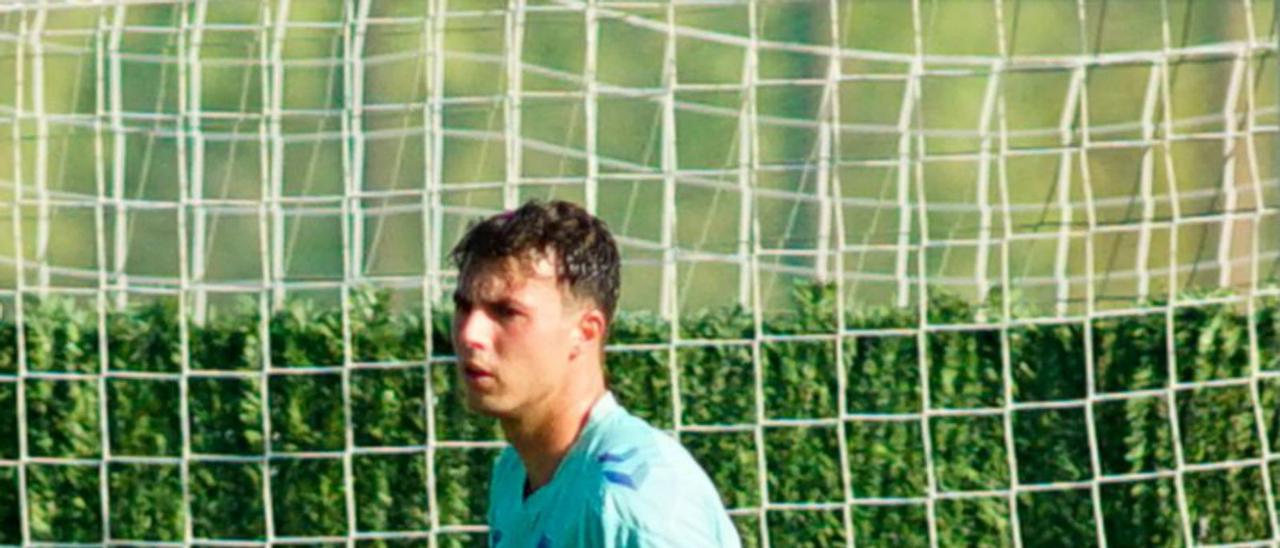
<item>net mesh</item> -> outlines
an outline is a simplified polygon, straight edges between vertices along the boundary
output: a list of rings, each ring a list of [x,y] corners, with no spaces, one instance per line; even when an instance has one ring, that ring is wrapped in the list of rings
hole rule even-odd
[[[654,342],[612,345],[611,356],[655,356],[657,385],[648,417],[712,459],[729,439],[748,448],[741,474],[719,485],[750,545],[785,545],[796,523],[825,522],[823,542],[876,544],[869,522],[898,520],[930,546],[947,542],[949,531],[990,527],[1011,545],[1031,544],[1041,519],[1063,524],[1102,546],[1124,541],[1125,528],[1108,519],[1127,499],[1159,492],[1170,543],[1268,545],[1280,541],[1277,508],[1280,372],[1274,281],[1280,273],[1276,4],[1262,0],[863,2],[614,1],[200,1],[42,2],[0,7],[0,138],[0,301],[13,328],[11,369],[0,369],[0,435],[12,436],[12,454],[0,453],[0,472],[19,543],[464,542],[483,538],[483,515],[450,508],[446,499],[484,501],[450,459],[485,461],[501,442],[441,419],[449,357],[432,338],[438,302],[455,280],[446,253],[470,220],[537,198],[573,199],[604,218],[618,235],[625,259],[623,309],[656,313]],[[380,291],[421,330],[422,359],[381,359],[368,346],[367,287]],[[775,369],[780,348],[825,367],[813,374],[832,385],[828,410],[774,406],[789,381]],[[241,335],[267,345],[240,369],[209,360],[209,326],[244,306],[259,320]],[[362,471],[379,467],[421,485],[400,528],[370,527],[379,487],[360,486]],[[137,538],[129,508],[152,484],[177,486],[176,536]],[[370,392],[395,375],[418,393],[395,393],[424,407],[398,429],[369,433]],[[110,332],[131,329],[114,311],[149,302],[172,303],[142,325],[176,333],[177,347],[112,347]],[[243,419],[262,439],[221,443],[199,410],[249,405],[219,391],[248,385],[259,400]],[[278,338],[273,315],[299,301],[328,303],[341,313],[326,324],[299,311],[296,329],[316,329],[318,340]],[[261,511],[261,529],[245,531],[192,509],[215,492]],[[60,324],[97,326],[82,355],[49,354],[39,332]],[[771,318],[794,311],[796,287],[829,287],[813,313],[831,321],[776,330]],[[1161,432],[1150,456],[1118,455],[1114,418]],[[311,477],[338,478],[321,516],[306,515],[288,502]],[[735,305],[747,315],[739,331],[690,332],[692,313]],[[739,365],[743,384],[716,384],[680,365],[702,356]],[[734,386],[746,389],[739,420],[700,419]],[[1080,389],[1027,381],[1050,362],[1067,364]],[[1248,447],[1218,451],[1204,430],[1230,423]],[[1222,484],[1248,503],[1220,516],[1204,509]],[[797,447],[824,454],[833,471],[797,488],[811,461]],[[1047,458],[1050,436],[1068,436],[1078,453]],[[100,534],[88,541],[59,535],[87,520]],[[1083,476],[1056,476],[1054,458],[1074,459]],[[136,426],[136,417],[162,441],[124,439]],[[1233,337],[1234,355],[1213,355],[1215,336]],[[177,369],[145,365],[158,351],[170,352]],[[305,416],[322,401],[338,407],[329,419]],[[300,441],[299,420],[331,437]],[[943,363],[974,360],[957,381]],[[1051,517],[1033,499],[1073,509]],[[991,448],[978,457],[957,457],[964,446]],[[901,462],[863,449],[895,447]],[[328,360],[307,353],[336,340]]]

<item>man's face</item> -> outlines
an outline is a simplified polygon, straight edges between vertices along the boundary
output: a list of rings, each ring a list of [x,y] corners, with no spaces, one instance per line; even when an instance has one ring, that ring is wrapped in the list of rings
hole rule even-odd
[[[578,340],[575,336],[580,311],[574,300],[566,297],[557,279],[554,264],[548,257],[535,257],[524,261],[510,260],[475,266],[461,276],[455,298],[456,309],[452,329],[453,342],[458,361],[457,369],[465,389],[468,406],[477,412],[501,418],[515,417],[548,401],[564,383],[571,371],[571,358]]]

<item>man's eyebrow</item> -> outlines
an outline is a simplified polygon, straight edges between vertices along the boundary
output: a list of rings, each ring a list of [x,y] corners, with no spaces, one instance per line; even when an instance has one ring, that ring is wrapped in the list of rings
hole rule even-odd
[[[513,297],[509,296],[502,296],[488,301],[486,304],[497,306],[501,306],[519,309],[520,310],[525,310],[529,307],[524,303]]]
[[[530,309],[527,304],[511,296],[502,296],[492,299],[486,299],[482,296],[476,299],[474,299],[465,292],[455,291],[453,294],[453,300],[456,305],[469,305],[480,304],[484,306],[505,306],[525,310]]]

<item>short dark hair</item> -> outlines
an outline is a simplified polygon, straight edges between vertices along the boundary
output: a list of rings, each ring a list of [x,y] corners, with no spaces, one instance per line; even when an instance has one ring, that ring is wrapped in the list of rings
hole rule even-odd
[[[607,323],[611,325],[620,292],[620,257],[615,241],[605,223],[579,206],[565,201],[541,202],[533,199],[516,210],[497,214],[472,225],[451,251],[451,257],[462,277],[474,267],[510,258],[525,260],[530,253],[554,253],[558,283],[564,283],[575,297],[591,299],[604,313]]]

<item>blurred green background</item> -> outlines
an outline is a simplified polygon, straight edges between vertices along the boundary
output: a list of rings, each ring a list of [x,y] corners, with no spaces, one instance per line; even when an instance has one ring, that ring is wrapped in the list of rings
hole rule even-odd
[[[1217,286],[1221,231],[1231,231],[1232,286],[1246,285],[1255,238],[1261,280],[1275,277],[1279,227],[1272,213],[1225,225],[1214,218],[1229,207],[1223,188],[1238,189],[1234,211],[1246,214],[1280,202],[1275,179],[1277,104],[1274,2],[1146,1],[1069,1],[922,1],[915,16],[910,2],[769,2],[637,7],[598,5],[593,76],[588,74],[586,13],[579,4],[531,3],[518,16],[502,2],[222,2],[49,10],[9,10],[1,16],[0,69],[15,85],[0,86],[0,175],[5,183],[6,216],[20,215],[21,239],[10,221],[0,224],[0,255],[49,265],[54,286],[96,287],[99,268],[138,287],[175,285],[184,246],[188,273],[195,283],[230,284],[308,280],[359,277],[423,276],[472,218],[535,197],[585,201],[589,179],[598,192],[597,210],[626,241],[626,308],[646,308],[662,299],[662,243],[677,249],[676,301],[682,310],[740,302],[751,239],[764,249],[799,251],[759,257],[765,303],[784,303],[790,277],[835,276],[836,256],[821,260],[808,251],[841,249],[850,305],[911,302],[918,259],[928,283],[980,298],[983,286],[1002,285],[1000,239],[1009,231],[1009,284],[1037,304],[1056,303],[1059,268],[1077,312],[1086,298],[1088,210],[1107,231],[1091,235],[1098,305],[1131,304],[1139,293],[1135,271],[1150,272],[1150,293]],[[1166,57],[1160,90],[1144,117],[1149,77],[1159,52],[1240,44],[1252,38],[1238,95],[1228,104],[1236,51]],[[926,57],[917,102],[906,92],[917,39]],[[1082,90],[1070,100],[1072,70],[1036,59],[1085,59]],[[1147,205],[1151,221],[1179,221],[1152,229],[1146,261],[1134,253]],[[1065,215],[1076,230],[1058,267],[1058,240],[1026,236],[1057,232]],[[990,110],[983,108],[993,62],[1004,56],[1010,69],[1000,74]],[[667,17],[677,25],[673,72],[664,73]],[[186,187],[185,241],[179,241],[177,201]],[[663,216],[666,173],[673,185],[675,216]],[[1150,201],[1142,198],[1143,156],[1150,157]],[[746,69],[751,35],[759,39],[754,76]],[[0,269],[0,283],[13,288],[16,275],[11,260]],[[759,223],[759,240],[742,230],[744,217]],[[1226,169],[1225,142],[1233,142],[1234,169]],[[669,86],[674,117],[662,120]],[[914,282],[899,284],[899,260]],[[1154,124],[1149,143],[1142,142],[1144,121]],[[47,215],[47,239],[38,238],[41,215]],[[898,131],[906,100],[908,134]],[[105,204],[99,230],[92,205]],[[826,78],[833,62],[838,80],[828,88]],[[587,132],[588,105],[595,110],[593,131]],[[1095,63],[1129,54],[1132,62]],[[41,185],[52,205],[40,210]]]
[[[840,316],[848,329],[908,328],[928,324],[978,324],[956,336],[858,337],[810,344],[773,339],[757,352],[731,343],[612,356],[616,387],[644,417],[670,428],[675,396],[698,424],[752,424],[753,365],[764,369],[771,417],[835,416],[835,370],[847,368],[845,413],[918,413],[926,386],[942,408],[1002,407],[1007,384],[1018,401],[1076,401],[1089,354],[1097,391],[1125,393],[1179,382],[1242,378],[1251,359],[1274,370],[1273,305],[1182,308],[1166,323],[1162,313],[1079,319],[1087,310],[1132,309],[1176,296],[1243,295],[1280,277],[1277,9],[1274,0],[888,0],[655,3],[421,0],[210,2],[0,8],[0,317],[8,341],[0,381],[0,459],[17,459],[17,403],[27,405],[29,456],[95,458],[103,453],[174,456],[182,441],[178,381],[102,376],[99,369],[175,373],[185,361],[211,376],[184,380],[192,412],[188,439],[201,454],[262,455],[264,414],[277,426],[272,451],[341,450],[346,413],[376,425],[354,445],[410,447],[427,435],[424,406],[442,413],[427,441],[494,440],[494,432],[451,406],[443,311],[428,313],[452,279],[444,255],[471,220],[536,197],[589,201],[623,241],[625,319],[617,343],[666,343],[671,337],[726,341],[771,334],[835,335]],[[776,428],[759,440],[735,433],[690,435],[684,440],[712,469],[731,507],[754,508],[768,482],[771,502],[828,502],[842,493],[834,431],[853,443],[848,480],[856,497],[921,497],[928,435],[940,490],[1006,487],[1011,480],[1000,421],[978,415],[922,421],[841,421],[842,428]],[[1266,455],[1254,424],[1275,424],[1275,384],[1270,376],[1256,396],[1236,384],[1200,398],[1200,390],[1049,411],[1025,410],[1010,432],[1025,482],[1088,480],[1096,474],[1078,450],[1087,407],[1100,436],[1124,443],[1099,448],[1103,475],[1171,469],[1170,417],[1187,412],[1191,461],[1220,462]],[[29,531],[35,540],[101,540],[100,481],[111,494],[115,538],[184,539],[174,486],[205,494],[191,518],[195,537],[255,539],[264,536],[263,470],[256,461],[211,460],[156,476],[144,465],[28,466]],[[1263,465],[1200,479],[1163,474],[1102,488],[1101,514],[1123,518],[1135,544],[1181,544],[1174,490],[1196,505],[1195,542],[1276,538],[1259,489]],[[489,450],[446,447],[429,468],[412,450],[397,457],[360,453],[354,498],[361,530],[426,530],[435,496],[441,525],[478,525]],[[922,504],[855,507],[851,532],[882,543],[924,543],[930,519],[942,544],[1011,542],[1012,517],[1002,498],[942,500],[929,520]],[[286,458],[271,468],[277,535],[345,535],[342,460]],[[1026,496],[1024,543],[1090,543],[1094,502],[1076,489]],[[770,531],[811,531],[814,545],[844,541],[840,512],[769,511]],[[21,541],[15,493],[0,488],[0,543]],[[1006,301],[1014,318],[1059,316],[1048,328],[996,329]],[[349,364],[394,364],[294,376],[277,368]],[[21,338],[28,372],[87,374],[77,379],[17,378]],[[124,438],[98,439],[112,416],[168,417],[110,427]],[[425,484],[431,468],[436,492],[397,490],[397,477]],[[27,320],[15,324],[20,255]],[[771,479],[805,469],[822,471],[807,479]],[[16,467],[0,465],[0,483],[17,480]],[[760,455],[769,462],[769,479],[754,473]],[[349,399],[339,398],[342,378],[356,384]],[[762,531],[747,514],[743,531]]]

